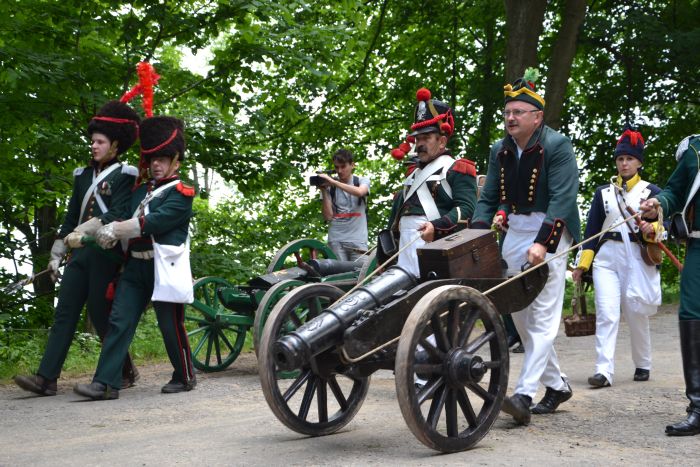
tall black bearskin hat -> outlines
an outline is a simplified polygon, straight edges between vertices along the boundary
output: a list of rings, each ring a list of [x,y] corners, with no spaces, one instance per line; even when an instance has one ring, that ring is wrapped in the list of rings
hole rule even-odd
[[[88,125],[88,134],[92,135],[95,132],[101,133],[107,136],[111,142],[117,141],[117,155],[122,154],[131,147],[139,136],[139,126],[140,118],[136,112],[128,105],[117,100],[113,100],[108,102],[100,108],[96,115],[91,119]]]
[[[625,125],[623,132],[619,139],[618,139],[614,153],[614,157],[616,158],[621,155],[629,155],[638,159],[642,164],[644,160],[644,153],[645,143],[641,133],[637,131],[629,125]]]
[[[528,68],[525,72],[523,77],[518,79],[512,84],[508,84],[504,86],[505,103],[512,101],[521,101],[529,103],[533,105],[539,110],[543,110],[545,106],[545,101],[543,97],[536,92],[535,83],[539,76],[538,70],[533,68]]]
[[[153,157],[166,156],[183,161],[185,157],[184,123],[178,118],[166,116],[157,116],[144,119],[141,123],[140,139],[141,145],[141,156],[148,161]]]
[[[454,134],[455,124],[452,109],[445,103],[432,98],[430,90],[426,88],[420,88],[416,93],[417,103],[414,114],[414,123],[410,126],[411,133],[407,136],[405,141],[391,151],[392,157],[399,160],[404,158],[411,149],[411,144],[415,142],[415,136],[427,133],[438,133],[450,137]]]

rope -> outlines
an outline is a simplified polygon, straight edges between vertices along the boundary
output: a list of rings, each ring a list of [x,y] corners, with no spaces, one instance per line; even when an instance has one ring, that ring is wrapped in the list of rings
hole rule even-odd
[[[395,258],[403,251],[414,243],[422,236],[419,234],[408,243],[404,247],[400,249],[386,261],[382,264],[377,266],[375,270],[371,273],[366,276],[363,280],[359,282],[352,288],[338,299],[326,308],[329,308],[341,301],[358,288],[365,284],[368,280],[378,273],[385,266],[389,263]]]
[[[520,273],[493,287],[484,292],[483,295],[488,295],[531,272],[560,257],[569,253],[589,241],[599,237],[612,230],[622,225],[628,221],[635,218],[634,215],[624,219],[620,223],[615,224],[604,230],[572,246],[566,250],[556,254],[536,265],[532,265]],[[352,358],[348,356],[345,348],[341,346],[342,357],[349,363],[355,363],[360,361],[386,347],[398,341],[401,336],[397,336],[389,341],[375,348],[356,358]],[[448,312],[445,312],[439,316],[444,317]]]

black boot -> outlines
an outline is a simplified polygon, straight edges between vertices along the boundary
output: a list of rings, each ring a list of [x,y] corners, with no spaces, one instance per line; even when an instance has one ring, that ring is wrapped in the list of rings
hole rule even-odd
[[[686,389],[686,395],[690,401],[687,411],[688,414],[687,419],[675,424],[666,426],[666,434],[670,436],[689,436],[700,434],[700,320],[679,320],[680,331],[681,351]]]
[[[128,352],[123,364],[122,373],[122,382],[121,389],[126,389],[131,387],[135,385],[136,381],[138,381],[140,377],[138,370],[135,366],[131,357]]]

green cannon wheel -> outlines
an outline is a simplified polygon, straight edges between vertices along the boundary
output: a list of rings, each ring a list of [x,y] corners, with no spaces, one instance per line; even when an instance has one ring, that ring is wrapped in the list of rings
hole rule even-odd
[[[337,259],[335,254],[328,245],[318,240],[312,239],[298,239],[288,243],[278,250],[269,265],[266,272],[270,273],[290,267],[296,266],[301,262],[320,258]]]
[[[222,314],[227,315],[231,313],[222,306],[216,292],[219,287],[233,287],[230,283],[224,279],[216,277],[205,277],[196,281],[193,286],[194,294],[194,301],[186,310],[185,318],[186,324],[190,330],[188,334],[192,351],[193,364],[197,369],[207,372],[223,371],[238,357],[244,344],[246,333],[250,326],[229,323],[222,319]]]
[[[304,281],[294,280],[286,280],[276,284],[266,291],[258,306],[255,315],[254,328],[253,326],[254,349],[257,357],[259,354],[259,347],[265,324],[269,315],[276,303],[292,289],[304,284]]]

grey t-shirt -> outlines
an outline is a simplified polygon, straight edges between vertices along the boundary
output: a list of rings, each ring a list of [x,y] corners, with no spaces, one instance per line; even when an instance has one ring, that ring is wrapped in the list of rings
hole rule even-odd
[[[365,200],[352,195],[341,189],[336,187],[332,201],[334,217],[330,223],[328,237],[328,242],[349,242],[358,243],[366,245],[368,236]],[[369,195],[370,179],[363,177],[358,177],[360,186],[367,186]]]

